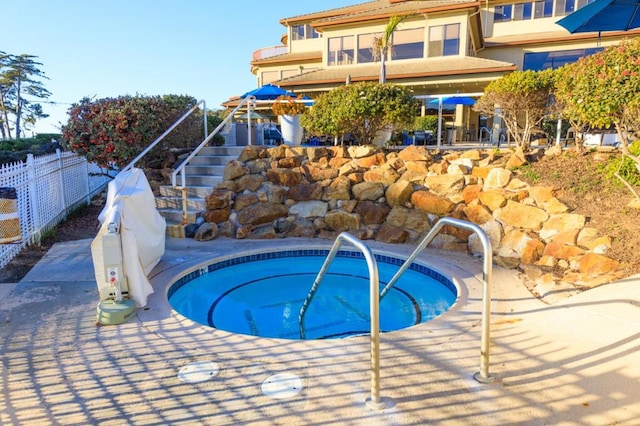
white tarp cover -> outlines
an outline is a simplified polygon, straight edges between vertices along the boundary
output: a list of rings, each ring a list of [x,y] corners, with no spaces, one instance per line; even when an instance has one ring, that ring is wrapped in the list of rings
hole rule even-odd
[[[98,218],[102,224],[97,236],[91,244],[96,279],[99,287],[104,281],[104,260],[101,254],[102,250],[99,241],[108,231],[109,220],[118,212],[120,217],[120,229],[124,274],[127,278],[129,295],[136,303],[137,308],[146,306],[148,295],[154,292],[147,276],[160,260],[165,251],[165,242],[166,222],[156,209],[155,198],[142,169],[133,168],[119,173],[114,180],[109,183],[106,204]]]

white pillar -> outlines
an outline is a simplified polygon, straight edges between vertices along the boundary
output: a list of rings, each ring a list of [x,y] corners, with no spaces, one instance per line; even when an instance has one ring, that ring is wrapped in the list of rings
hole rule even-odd
[[[558,119],[557,123],[556,136],[556,145],[560,145],[561,143],[561,139],[562,123],[562,119]]]

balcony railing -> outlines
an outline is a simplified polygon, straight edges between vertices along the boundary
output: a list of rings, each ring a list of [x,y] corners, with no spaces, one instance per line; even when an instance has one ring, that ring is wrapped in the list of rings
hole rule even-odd
[[[273,47],[268,47],[257,50],[253,52],[253,61],[264,59],[275,56],[287,53],[289,48],[286,46],[271,46]]]

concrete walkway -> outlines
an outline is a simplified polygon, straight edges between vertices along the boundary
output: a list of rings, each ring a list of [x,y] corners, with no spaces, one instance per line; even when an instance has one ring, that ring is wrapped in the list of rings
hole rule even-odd
[[[449,312],[432,322],[381,336],[381,393],[386,409],[372,412],[364,403],[370,394],[369,341],[367,336],[331,341],[292,341],[236,335],[200,326],[172,312],[166,300],[166,287],[177,277],[219,257],[251,250],[319,245],[326,247],[331,243],[315,240],[240,241],[220,239],[205,243],[168,238],[165,256],[151,274],[155,292],[149,299],[147,308],[138,310],[136,319],[118,326],[94,326],[97,295],[88,240],[56,244],[18,285],[0,283],[0,425],[80,424],[200,424],[403,425],[407,424],[468,425],[637,425],[640,419],[640,276],[590,290],[554,306],[545,305],[529,293],[514,272],[495,267],[492,299],[490,372],[497,382],[483,385],[471,378],[479,369],[482,295],[481,262],[465,255],[427,250],[419,259],[455,279],[461,290],[458,302]],[[303,390],[292,398],[274,399],[262,393],[261,384],[276,373],[290,373],[302,378]],[[214,361],[221,370],[210,380],[191,385],[178,378],[179,369],[194,361]],[[374,250],[406,256],[412,248],[371,243]]]

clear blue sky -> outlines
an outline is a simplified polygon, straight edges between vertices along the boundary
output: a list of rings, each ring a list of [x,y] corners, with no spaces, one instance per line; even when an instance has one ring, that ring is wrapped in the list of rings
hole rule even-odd
[[[68,106],[86,96],[100,98],[139,94],[146,95],[183,94],[206,100],[208,108],[220,108],[220,104],[232,96],[240,95],[257,86],[256,77],[250,71],[251,54],[257,49],[277,45],[286,28],[278,22],[283,18],[360,3],[365,0],[230,0],[2,0],[2,36],[0,40],[0,52],[35,55],[48,79],[43,82],[52,95],[49,100],[58,104],[42,104],[50,117],[39,122],[34,129],[35,133],[58,132],[59,123],[66,124]]]

